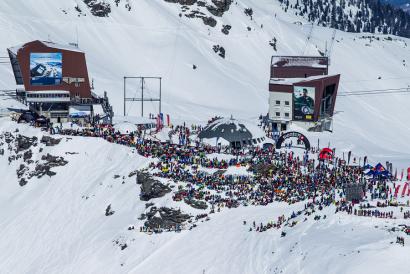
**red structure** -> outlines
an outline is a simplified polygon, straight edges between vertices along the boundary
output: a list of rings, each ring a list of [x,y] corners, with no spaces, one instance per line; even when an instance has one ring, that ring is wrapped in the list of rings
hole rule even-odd
[[[332,149],[328,148],[325,148],[321,150],[319,154],[319,160],[332,160],[334,155],[334,153]]]
[[[9,48],[8,51],[16,81],[17,85],[24,85],[25,92],[58,91],[68,91],[71,98],[76,98],[91,99],[91,90],[86,62],[85,53],[75,46],[69,45],[60,45],[55,43],[36,40],[20,46]],[[50,71],[47,71],[47,64],[35,64],[37,60],[41,60],[41,57],[47,56],[61,56],[61,71],[55,72],[58,76],[59,80],[53,83],[39,84],[34,82],[33,71],[37,69],[37,76],[42,72],[44,77],[50,76]],[[47,58],[42,58],[43,61]]]
[[[16,95],[19,100],[28,105],[31,111],[48,119],[53,122],[63,122],[73,119],[84,119],[88,121],[105,119],[105,121],[111,121],[113,114],[112,107],[109,105],[108,98],[105,93],[104,97],[99,97],[93,93],[89,78],[85,55],[76,44],[63,45],[47,41],[41,41],[37,40],[13,47],[7,49],[17,86]],[[94,117],[94,105],[101,104],[104,113],[98,113],[97,117]]]

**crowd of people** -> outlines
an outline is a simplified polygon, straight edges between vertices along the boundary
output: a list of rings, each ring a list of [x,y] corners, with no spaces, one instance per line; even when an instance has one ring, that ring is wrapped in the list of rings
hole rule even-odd
[[[388,218],[392,219],[393,217],[393,211],[387,212],[380,211],[376,209],[377,210],[363,209],[355,209],[354,211],[354,215],[361,216],[369,217],[384,218]]]
[[[362,174],[359,167],[343,166],[333,166],[320,164],[314,159],[307,160],[287,151],[276,153],[274,149],[269,150],[254,150],[247,153],[247,157],[233,159],[228,161],[193,157],[193,161],[190,155],[187,159],[177,154],[159,156],[159,161],[151,163],[150,168],[154,176],[170,179],[174,181],[187,182],[187,186],[174,197],[179,200],[192,197],[206,201],[217,207],[236,207],[240,205],[266,205],[275,201],[294,203],[311,199],[326,199],[333,196],[335,187],[343,187],[345,183],[361,180]],[[245,175],[227,174],[205,170],[209,167],[225,168],[232,165],[245,166],[251,174]]]
[[[202,130],[201,126],[177,126],[172,129],[172,134],[178,135],[178,145],[171,142],[161,142],[150,135],[141,126],[137,131],[124,134],[110,125],[94,125],[93,127],[79,128],[62,128],[54,129],[54,133],[65,135],[103,138],[109,142],[124,145],[135,148],[140,155],[155,159],[149,166],[149,170],[154,176],[168,179],[177,182],[184,182],[173,195],[174,201],[198,200],[210,205],[212,211],[219,211],[224,208],[253,205],[267,205],[276,201],[290,203],[304,202],[308,204],[303,211],[294,213],[289,217],[252,227],[251,230],[262,231],[272,228],[281,228],[285,221],[291,226],[296,224],[294,219],[301,214],[310,215],[316,206],[320,209],[331,204],[336,204],[336,212],[342,211],[359,216],[370,216],[384,218],[393,218],[393,212],[383,212],[376,209],[354,208],[354,204],[345,200],[345,189],[346,185],[363,183],[366,187],[366,191],[370,199],[392,199],[392,192],[385,178],[369,178],[364,175],[363,168],[357,165],[349,165],[341,159],[336,157],[329,162],[317,160],[318,148],[314,148],[301,154],[297,155],[289,149],[277,151],[272,147],[264,149],[257,147],[250,147],[238,150],[230,151],[231,156],[222,158],[215,155],[224,152],[224,148],[210,146],[191,139],[191,134]],[[246,168],[247,173],[231,174],[225,174],[225,170],[233,166]],[[404,212],[405,218],[410,218],[410,212]]]

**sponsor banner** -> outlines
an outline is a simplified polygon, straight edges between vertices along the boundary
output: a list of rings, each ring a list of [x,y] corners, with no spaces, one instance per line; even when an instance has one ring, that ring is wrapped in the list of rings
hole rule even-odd
[[[30,53],[30,81],[31,85],[44,86],[56,85],[60,85],[62,81],[62,53]]]
[[[315,88],[313,87],[305,87],[295,86],[294,89],[294,109],[293,114],[294,112],[294,120],[305,121],[313,121],[314,117],[315,95]]]

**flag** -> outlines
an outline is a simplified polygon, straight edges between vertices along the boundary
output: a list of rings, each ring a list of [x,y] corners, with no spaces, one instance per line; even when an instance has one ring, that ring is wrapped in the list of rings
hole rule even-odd
[[[157,131],[160,131],[162,128],[162,122],[161,117],[162,116],[158,115],[156,121],[157,119]]]

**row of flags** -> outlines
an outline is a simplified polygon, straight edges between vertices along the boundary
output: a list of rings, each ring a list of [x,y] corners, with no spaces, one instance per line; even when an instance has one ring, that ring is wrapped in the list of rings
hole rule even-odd
[[[372,167],[370,165],[366,165],[371,169],[367,172],[367,175],[372,175],[375,177],[381,176],[386,177],[392,176],[398,180],[402,181],[404,178],[404,174],[405,170],[403,168],[401,171],[401,175],[399,179],[398,174],[397,168],[396,168],[393,176],[393,169],[391,165],[389,165],[391,163],[386,163],[388,164],[389,168],[387,169],[380,163],[379,162],[376,166]],[[407,172],[406,179],[409,180],[410,180],[410,166],[408,169],[407,167]]]
[[[156,122],[156,127],[157,131],[160,131],[164,126],[164,115],[165,114],[161,113],[157,115]],[[168,128],[171,124],[170,123],[170,118],[169,114],[166,114],[166,125]]]

